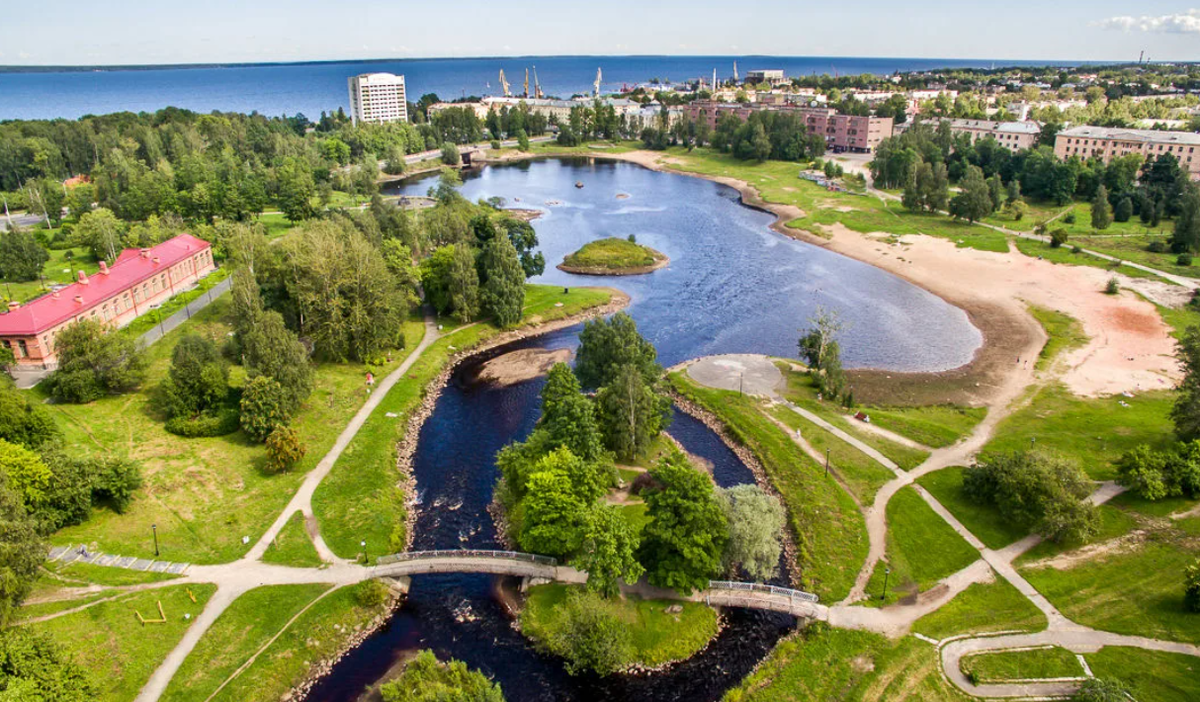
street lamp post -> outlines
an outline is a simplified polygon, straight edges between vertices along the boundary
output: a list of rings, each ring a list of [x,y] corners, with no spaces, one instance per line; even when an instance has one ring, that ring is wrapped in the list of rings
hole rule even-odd
[[[881,595],[881,600],[887,599],[886,598],[887,589],[888,585],[888,581],[890,574],[890,567],[885,568],[885,580],[883,589],[883,593]]]
[[[360,541],[360,546],[362,550],[363,555],[364,563],[368,563],[369,562],[366,549],[366,544],[365,540]]]
[[[154,544],[154,550],[156,558],[160,555],[159,551],[159,547],[157,537],[157,533],[156,524],[152,524],[152,529]]]
[[[826,449],[825,473],[825,477],[828,477],[829,473],[830,461],[830,448]]]

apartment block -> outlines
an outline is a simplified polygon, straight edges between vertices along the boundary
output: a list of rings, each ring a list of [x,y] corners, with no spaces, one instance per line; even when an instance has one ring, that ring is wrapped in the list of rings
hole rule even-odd
[[[403,75],[398,76],[390,73],[369,73],[348,78],[348,88],[352,122],[356,125],[360,122],[371,123],[404,122],[408,121],[405,79]]]
[[[764,109],[797,113],[801,115],[809,132],[824,135],[827,149],[834,152],[847,151],[872,153],[882,140],[891,136],[893,131],[893,120],[889,117],[860,116],[839,114],[832,108],[802,107],[789,105],[771,106],[731,103],[717,103],[705,101],[695,101],[686,107],[688,116],[694,121],[706,121],[712,129],[723,115],[733,115],[744,122],[753,112]]]
[[[1016,122],[1004,122],[984,120],[960,119],[949,119],[952,133],[969,135],[973,143],[983,138],[990,136],[1013,153],[1036,146],[1041,130],[1041,124],[1032,121]]]
[[[1200,134],[1189,132],[1079,126],[1061,131],[1057,134],[1055,145],[1055,155],[1062,159],[1077,156],[1084,158],[1096,157],[1107,163],[1114,158],[1133,153],[1141,155],[1147,159],[1166,154],[1174,155],[1193,180],[1200,180]]]

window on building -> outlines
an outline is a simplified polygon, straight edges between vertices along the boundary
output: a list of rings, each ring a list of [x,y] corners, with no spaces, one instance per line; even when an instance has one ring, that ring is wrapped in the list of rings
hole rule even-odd
[[[20,359],[28,356],[28,349],[26,341],[23,338],[18,341],[20,356],[19,354]]]

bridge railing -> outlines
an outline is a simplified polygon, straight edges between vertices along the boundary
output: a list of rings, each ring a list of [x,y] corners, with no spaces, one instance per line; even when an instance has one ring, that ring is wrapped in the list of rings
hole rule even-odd
[[[813,603],[817,603],[819,599],[817,595],[799,590],[755,583],[727,581],[709,581],[709,589],[741,591],[746,592],[755,592],[781,596]]]
[[[443,550],[410,551],[384,556],[377,559],[377,565],[387,565],[408,561],[455,557],[462,558],[490,558],[502,560],[517,560],[545,566],[557,566],[557,560],[551,557],[519,552],[488,550],[447,549]]]

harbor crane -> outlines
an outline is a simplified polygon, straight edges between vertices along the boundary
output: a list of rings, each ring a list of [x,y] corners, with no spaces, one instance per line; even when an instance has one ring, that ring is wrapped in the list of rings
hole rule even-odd
[[[510,97],[510,86],[505,76],[504,70],[500,68],[499,77],[499,81],[502,91],[504,97]]]
[[[529,97],[529,70],[527,67],[525,70],[525,75],[523,95],[524,99]]]
[[[599,98],[600,94],[600,89],[602,78],[602,74],[601,69],[602,68],[598,67],[596,77],[594,83],[594,96]]]
[[[544,98],[544,94],[541,88],[538,79],[536,70],[536,66],[533,66],[534,84],[535,93],[534,96],[536,99],[540,99]]]

